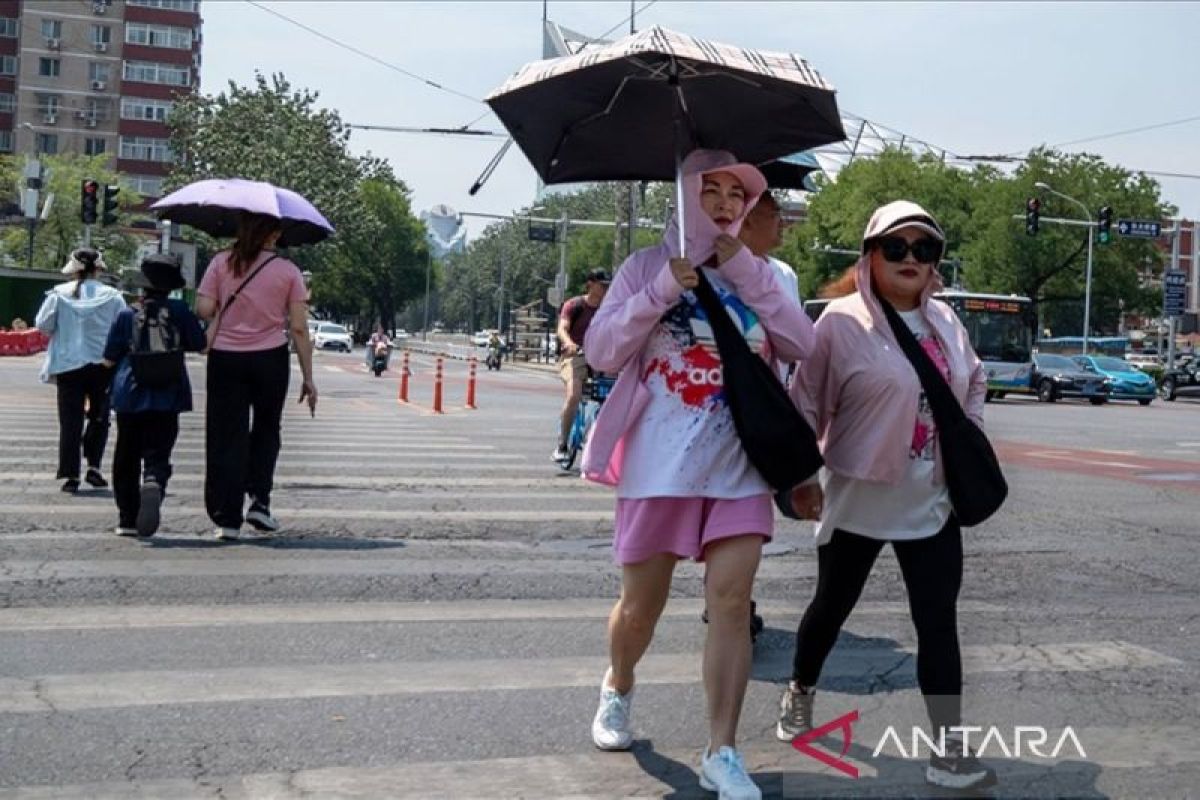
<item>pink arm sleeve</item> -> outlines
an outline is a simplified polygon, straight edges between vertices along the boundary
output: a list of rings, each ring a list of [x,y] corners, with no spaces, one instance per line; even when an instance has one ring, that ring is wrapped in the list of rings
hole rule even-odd
[[[807,357],[814,344],[814,326],[797,300],[781,290],[770,265],[750,253],[749,249],[743,246],[734,257],[720,266],[719,273],[731,281],[738,296],[756,312],[768,334],[774,357],[786,362],[800,361]]]
[[[589,326],[584,341],[584,351],[587,361],[594,369],[605,372],[619,371],[641,350],[654,327],[667,309],[677,301],[683,290],[672,273],[660,247],[632,254],[621,267]],[[661,260],[660,264],[653,264],[653,260]],[[653,276],[647,281],[643,278],[647,275]]]

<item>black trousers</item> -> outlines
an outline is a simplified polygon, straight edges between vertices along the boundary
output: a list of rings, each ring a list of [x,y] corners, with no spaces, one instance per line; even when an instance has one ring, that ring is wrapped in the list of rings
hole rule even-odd
[[[117,438],[113,461],[113,489],[121,527],[135,527],[140,503],[140,488],[143,481],[156,483],[164,490],[172,473],[170,457],[178,435],[179,425],[179,412],[117,413]]]
[[[205,503],[210,519],[219,527],[240,527],[243,521],[244,499],[248,495],[269,507],[275,467],[281,445],[281,418],[290,376],[287,346],[270,350],[249,352],[212,351],[209,356],[207,373]]]
[[[908,593],[910,610],[918,638],[917,677],[934,729],[961,724],[962,667],[955,608],[962,581],[963,565],[961,530],[953,515],[939,533],[926,539],[892,542]],[[838,529],[829,542],[818,548],[818,578],[816,592],[799,625],[792,678],[805,687],[814,685],[844,623],[860,597],[873,564],[885,542]]]
[[[110,406],[109,401],[112,370],[100,364],[90,364],[80,368],[59,374],[56,378],[59,427],[59,451],[57,479],[79,479],[81,470],[81,447],[88,466],[99,469],[108,436]]]

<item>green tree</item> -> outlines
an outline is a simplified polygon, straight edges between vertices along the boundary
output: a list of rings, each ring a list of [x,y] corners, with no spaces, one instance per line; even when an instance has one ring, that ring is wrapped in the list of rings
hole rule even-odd
[[[142,201],[128,185],[121,184],[120,176],[113,170],[110,156],[63,155],[41,155],[45,178],[41,196],[43,202],[52,192],[54,199],[47,220],[38,222],[34,240],[34,268],[54,271],[62,267],[72,251],[84,243],[84,227],[80,215],[81,184],[86,179],[94,179],[101,185],[119,185],[123,187],[117,197],[121,208],[118,224],[111,226],[92,225],[91,245],[102,252],[109,267],[114,273],[127,266],[132,266],[138,245],[146,239],[125,233],[121,226],[129,222],[129,209]],[[28,227],[14,227],[6,229],[0,237],[0,247],[11,264],[22,267],[28,264]],[[24,189],[23,162],[13,157],[5,157],[0,162],[0,184],[10,189],[16,203]],[[154,231],[147,238],[158,236]]]

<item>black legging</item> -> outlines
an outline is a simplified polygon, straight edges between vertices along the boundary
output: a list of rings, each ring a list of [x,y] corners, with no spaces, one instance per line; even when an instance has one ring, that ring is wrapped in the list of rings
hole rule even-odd
[[[56,378],[59,425],[59,452],[57,478],[76,479],[80,477],[81,443],[84,457],[89,468],[100,469],[103,452],[108,438],[110,405],[109,396],[112,371],[101,364],[89,364],[74,370],[57,374]]]
[[[918,639],[917,676],[934,729],[961,724],[962,669],[956,617],[956,603],[962,580],[963,563],[961,530],[953,515],[938,534],[924,539],[892,542],[908,592],[910,609]],[[838,529],[827,543],[818,548],[818,580],[815,594],[798,627],[793,679],[804,686],[814,686],[843,625],[859,599],[876,558],[885,542]]]

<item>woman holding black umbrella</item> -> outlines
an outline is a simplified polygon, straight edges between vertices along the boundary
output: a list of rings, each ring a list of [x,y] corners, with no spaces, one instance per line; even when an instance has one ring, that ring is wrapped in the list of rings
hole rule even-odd
[[[233,247],[214,256],[198,288],[197,314],[210,321],[207,381],[205,504],[219,539],[237,539],[244,520],[263,532],[277,532],[281,525],[270,513],[270,499],[276,462],[281,445],[281,417],[289,383],[288,348],[285,325],[291,332],[302,373],[301,399],[314,415],[318,395],[312,375],[312,351],[307,332],[307,287],[297,265],[273,251],[283,232],[283,221],[270,215],[242,212]],[[243,517],[246,496],[251,504]]]
[[[761,798],[734,744],[750,666],[750,592],[764,543],[773,535],[771,491],[742,451],[722,389],[722,365],[706,315],[690,291],[698,285],[700,267],[755,352],[792,361],[805,355],[813,339],[812,326],[798,304],[781,291],[770,266],[754,257],[734,236],[766,184],[759,170],[722,151],[696,150],[683,161],[682,180],[687,257],[679,257],[679,221],[672,223],[661,244],[634,253],[622,266],[586,334],[584,350],[593,369],[621,374],[597,421],[583,458],[585,477],[617,486],[614,552],[623,570],[622,594],[609,619],[610,659],[592,729],[594,744],[602,749],[627,749],[632,743],[630,713],[635,667],[647,649],[669,593],[674,566],[680,558],[693,558],[706,563],[705,596],[709,620],[703,663],[710,729],[709,744],[701,760],[701,785],[727,798]]]

